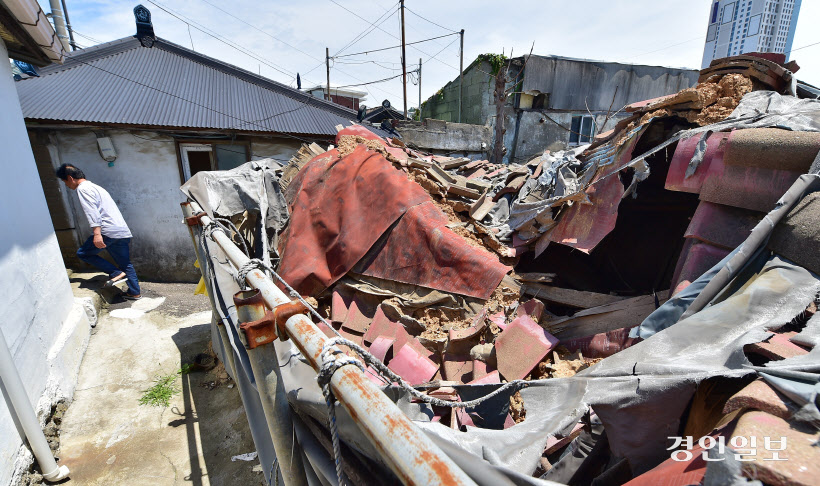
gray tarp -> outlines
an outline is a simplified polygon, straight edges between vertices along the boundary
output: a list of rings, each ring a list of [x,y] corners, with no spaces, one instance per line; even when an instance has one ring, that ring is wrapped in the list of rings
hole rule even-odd
[[[668,457],[667,437],[679,434],[682,416],[699,382],[713,376],[739,377],[754,372],[743,353],[743,345],[766,339],[769,328],[779,327],[804,310],[820,287],[818,276],[778,256],[766,254],[754,266],[749,265],[715,303],[692,316],[656,332],[652,337],[607,359],[573,377],[535,381],[521,391],[527,412],[526,421],[506,430],[469,428],[462,432],[431,421],[432,413],[426,405],[410,402],[403,390],[387,389],[387,394],[479,484],[546,484],[531,477],[549,436],[567,431],[592,407],[602,422],[614,457],[627,458],[634,474],[643,473]],[[200,262],[209,278],[208,286],[216,304],[216,319],[222,319],[229,331],[230,343],[222,343],[218,333],[213,334],[216,349],[235,355],[240,376],[235,378],[241,391],[266,477],[270,479],[273,461],[267,429],[255,390],[247,355],[238,337],[238,324],[231,297],[239,289],[232,269],[216,244],[208,242],[209,257]],[[301,414],[326,422],[327,410],[313,372],[290,342],[275,342],[290,403]],[[343,410],[337,408],[340,435],[343,441],[379,463],[379,456]],[[810,355],[781,361],[771,367],[772,376],[799,373],[804,377],[817,370],[817,347]],[[193,179],[186,187],[223,187],[229,193],[245,179],[244,165],[236,172],[211,174],[206,177],[225,178],[217,185]],[[236,196],[208,192],[206,198],[190,188],[186,193],[210,212]],[[316,457],[324,452],[306,443],[302,446],[313,454],[316,475],[324,485],[336,482],[325,460],[317,462]],[[488,393],[493,386],[473,387],[458,387],[463,398]],[[506,414],[506,397],[501,397],[494,410],[498,415]],[[812,398],[811,392],[802,386],[794,396]],[[805,331],[812,340],[816,337],[816,321]],[[259,201],[245,201],[241,204],[258,207]],[[300,435],[307,433],[304,427],[296,427]],[[245,194],[265,194],[247,190]],[[493,410],[483,410],[489,417]]]

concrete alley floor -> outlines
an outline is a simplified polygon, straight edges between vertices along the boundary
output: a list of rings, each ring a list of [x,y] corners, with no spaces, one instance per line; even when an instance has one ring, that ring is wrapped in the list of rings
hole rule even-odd
[[[143,299],[135,302],[123,301],[112,289],[101,292],[105,303],[82,364],[74,398],[63,418],[60,435],[60,463],[70,467],[71,478],[66,484],[91,485],[259,485],[265,480],[256,461],[232,461],[232,457],[255,451],[238,390],[227,377],[222,366],[210,371],[176,375],[177,394],[172,397],[168,407],[141,406],[138,402],[157,376],[177,373],[184,364],[192,363],[195,356],[209,350],[211,313],[207,296],[193,295],[194,284],[141,283]],[[106,279],[100,274],[75,274],[70,277],[77,296],[89,295]]]

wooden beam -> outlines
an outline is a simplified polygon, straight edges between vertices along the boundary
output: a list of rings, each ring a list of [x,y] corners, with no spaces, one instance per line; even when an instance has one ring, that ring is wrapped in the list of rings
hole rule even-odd
[[[552,334],[562,340],[584,337],[623,328],[630,328],[638,325],[656,309],[654,296],[648,295],[626,299],[616,302],[582,310],[571,316],[549,320],[542,325]],[[666,300],[662,299],[658,303],[662,304]]]
[[[526,294],[534,296],[540,299],[551,302],[577,308],[585,309],[624,300],[627,297],[616,296],[605,294],[561,288],[532,282],[528,282],[524,284],[522,291]]]

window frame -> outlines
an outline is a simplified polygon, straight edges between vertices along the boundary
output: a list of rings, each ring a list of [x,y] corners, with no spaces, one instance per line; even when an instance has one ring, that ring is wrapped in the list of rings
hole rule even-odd
[[[573,114],[570,123],[568,146],[578,146],[590,143],[594,140],[597,123],[594,115],[586,114]],[[589,134],[584,134],[584,122],[587,119],[591,120]],[[576,118],[580,118],[578,132],[576,133],[572,127]],[[578,137],[574,142],[573,137]],[[582,139],[584,138],[588,139],[585,141]]]

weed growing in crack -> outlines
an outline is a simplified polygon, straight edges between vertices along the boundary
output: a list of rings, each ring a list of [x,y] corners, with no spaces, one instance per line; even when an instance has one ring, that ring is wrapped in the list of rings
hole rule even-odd
[[[160,407],[168,407],[170,404],[170,399],[180,391],[175,382],[178,375],[186,374],[190,372],[191,365],[183,365],[182,369],[175,373],[156,377],[155,384],[151,387],[143,391],[144,395],[140,398],[139,403],[142,405],[148,405]]]

